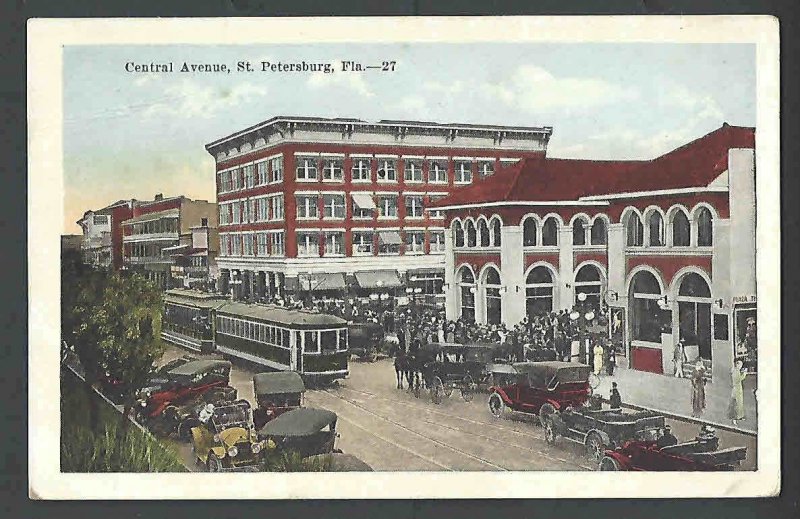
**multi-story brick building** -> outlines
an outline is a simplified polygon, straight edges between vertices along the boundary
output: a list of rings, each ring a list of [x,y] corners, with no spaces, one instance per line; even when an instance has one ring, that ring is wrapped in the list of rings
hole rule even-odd
[[[516,324],[524,318],[575,306],[609,307],[610,333],[631,368],[671,374],[676,344],[682,338],[692,366],[698,357],[711,366],[715,377],[727,377],[735,357],[743,357],[749,369],[755,370],[756,267],[755,262],[755,129],[725,125],[715,131],[655,159],[644,161],[598,161],[543,158],[526,159],[481,185],[460,190],[433,207],[445,212],[445,285],[447,318],[465,317],[479,322]],[[574,311],[574,318],[593,314]]]
[[[138,271],[164,288],[173,286],[172,268],[176,263],[176,258],[183,257],[185,253],[203,255],[203,250],[194,250],[192,236],[195,228],[201,227],[215,229],[217,225],[218,212],[216,204],[203,200],[192,200],[183,196],[165,198],[160,193],[151,201],[140,201],[134,206],[132,217],[122,222],[123,234],[123,267],[129,270]],[[205,269],[212,269],[213,265],[208,264],[208,259],[213,259],[216,248],[212,241],[205,239],[211,246],[211,255],[206,253],[207,262]]]
[[[133,214],[133,209],[138,202],[134,200],[120,200],[101,209],[94,211],[86,211],[81,219],[75,223],[81,226],[83,232],[82,251],[84,263],[95,266],[100,268],[118,270],[122,267],[122,222],[130,218]]]
[[[308,295],[313,292],[352,293],[395,289],[410,283],[430,294],[441,290],[444,262],[444,214],[424,211],[430,203],[499,170],[502,164],[517,162],[521,157],[544,156],[552,129],[548,127],[521,127],[393,121],[372,123],[354,119],[277,117],[205,145],[216,161],[216,180],[220,227],[220,254],[218,260],[223,290],[241,298],[261,300],[285,292]]]

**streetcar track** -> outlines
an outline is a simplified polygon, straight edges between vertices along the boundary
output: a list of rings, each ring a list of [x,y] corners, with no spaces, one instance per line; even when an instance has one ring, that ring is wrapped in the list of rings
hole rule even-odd
[[[354,392],[378,398],[396,403],[402,404],[409,408],[452,418],[456,418],[469,423],[483,427],[488,426],[501,431],[514,433],[527,438],[533,438],[539,440],[544,441],[544,437],[526,433],[495,424],[484,422],[480,422],[457,415],[453,415],[427,407],[404,402],[397,401],[378,395],[373,394],[368,392],[340,386],[340,388],[348,389]],[[570,461],[560,457],[554,456],[542,451],[538,451],[525,446],[509,442],[503,442],[507,445],[534,453],[546,459],[553,461],[558,461],[568,465],[579,467],[588,470],[595,470],[591,467],[578,462]],[[439,426],[444,428],[463,433],[476,437],[493,441],[497,441],[497,439],[477,433],[455,428],[425,419],[422,419],[426,423]]]
[[[315,391],[315,393],[320,394],[324,393],[331,397],[347,403],[354,407],[359,409],[366,413],[391,424],[423,439],[457,453],[463,456],[474,460],[499,470],[506,471],[509,470],[479,456],[474,455],[450,445],[442,441],[424,435],[400,423],[372,411],[354,401],[333,393],[327,389],[323,391]]]

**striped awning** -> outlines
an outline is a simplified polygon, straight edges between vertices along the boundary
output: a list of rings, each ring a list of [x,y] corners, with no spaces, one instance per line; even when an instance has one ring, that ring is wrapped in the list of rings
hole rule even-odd
[[[353,192],[351,195],[354,202],[360,209],[372,210],[377,208],[372,197],[370,193],[357,192]]]
[[[300,290],[311,291],[340,290],[344,290],[346,286],[343,273],[320,273],[318,274],[301,274],[299,277]]]
[[[379,241],[381,244],[392,245],[401,245],[402,241],[401,237],[398,231],[380,231],[379,234]]]
[[[372,271],[356,272],[355,275],[356,280],[360,287],[365,289],[380,288],[393,288],[402,286],[397,271],[391,270],[385,270],[381,271]]]

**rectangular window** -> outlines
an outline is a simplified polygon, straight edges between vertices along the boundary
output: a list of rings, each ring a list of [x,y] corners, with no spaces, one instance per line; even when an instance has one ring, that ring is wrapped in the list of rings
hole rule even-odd
[[[272,183],[282,182],[284,174],[283,171],[283,156],[270,159],[271,181]]]
[[[431,231],[430,236],[430,253],[441,253],[445,251],[444,235],[444,231]]]
[[[337,334],[336,330],[329,330],[320,332],[320,336],[321,348],[323,352],[332,352],[336,351],[337,347]]]
[[[247,207],[247,222],[252,222],[256,220],[256,199],[248,199],[245,203]]]
[[[267,233],[257,233],[257,256],[268,256],[268,237]]]
[[[228,256],[230,253],[229,249],[230,243],[229,237],[226,235],[224,235],[220,237],[220,255],[224,256]]]
[[[424,232],[420,231],[406,231],[405,234],[406,238],[405,245],[405,254],[420,254],[424,252]]]
[[[382,159],[378,161],[377,178],[378,182],[397,182],[395,161],[391,159]]]
[[[423,178],[422,169],[422,164],[420,161],[412,160],[406,160],[404,168],[404,178],[406,182],[422,182]]]
[[[429,162],[429,183],[447,183],[447,164],[443,161],[433,160]]]
[[[353,219],[371,219],[374,217],[376,206],[371,193],[359,192],[353,192],[351,195],[351,200],[353,212]]]
[[[297,240],[298,256],[304,257],[319,256],[319,237],[318,233],[304,232],[297,232]]]
[[[379,234],[378,239],[379,247],[378,252],[382,255],[394,255],[399,254],[400,246],[402,242],[397,231],[385,231],[380,233]]]
[[[238,224],[242,222],[241,215],[241,205],[240,201],[235,201],[231,204],[232,214],[232,218],[231,222],[234,224]]]
[[[283,232],[277,232],[271,234],[271,256],[285,256],[285,249],[284,236]]]
[[[344,234],[341,232],[325,232],[325,255],[343,255],[344,253],[343,240],[344,242]]]
[[[279,195],[271,198],[271,220],[284,220],[284,194]]]
[[[297,181],[317,181],[317,161],[313,158],[297,158]]]
[[[219,221],[220,225],[227,225],[229,222],[230,208],[228,204],[219,204]]]
[[[255,183],[255,169],[254,165],[248,165],[243,167],[244,183],[246,188],[250,188],[254,187]]]
[[[318,207],[318,195],[297,195],[297,218],[319,218]]]
[[[269,213],[268,198],[260,198],[256,200],[256,210],[257,212],[256,221],[260,222],[269,221]]]
[[[242,236],[238,234],[234,234],[230,235],[232,251],[232,255],[237,256],[242,256]]]
[[[429,213],[430,217],[440,219],[444,218],[444,214],[442,211],[431,210]],[[445,198],[445,195],[429,195],[429,201],[431,204],[444,198]]]
[[[481,177],[485,177],[490,176],[494,174],[494,161],[480,161],[478,164],[478,172]]]
[[[343,170],[342,161],[337,159],[324,159],[323,178],[324,181],[332,181],[341,182],[343,179]]]
[[[471,183],[472,179],[472,163],[464,161],[459,161],[455,163],[455,182],[464,184],[465,183]]]
[[[324,218],[332,218],[339,219],[345,217],[345,202],[344,195],[336,194],[323,194],[324,208]]]
[[[318,332],[314,331],[308,331],[303,332],[304,336],[303,352],[307,353],[319,353]]]
[[[232,179],[232,190],[238,190],[242,188],[241,175],[241,169],[238,168],[231,171]]]
[[[397,218],[398,214],[398,200],[396,195],[383,195],[378,197],[378,201],[379,217],[387,219],[393,218]]]
[[[261,161],[256,164],[256,170],[257,176],[256,181],[257,185],[262,185],[268,183],[269,179],[268,170],[268,161]]]
[[[371,159],[353,159],[352,172],[352,182],[371,182]]]
[[[423,218],[423,196],[412,196],[406,195],[405,199],[406,217],[411,218]]]
[[[247,256],[253,256],[253,238],[252,234],[242,234],[243,250],[243,254]]]
[[[352,238],[353,242],[352,247],[352,255],[372,255],[373,249],[373,231],[353,231]]]

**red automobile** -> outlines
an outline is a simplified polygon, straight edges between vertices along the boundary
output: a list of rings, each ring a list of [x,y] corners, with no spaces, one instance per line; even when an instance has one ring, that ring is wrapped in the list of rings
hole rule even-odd
[[[163,374],[163,379],[159,379],[160,383],[144,389],[140,394],[137,416],[140,422],[147,423],[165,416],[168,409],[196,401],[210,392],[216,390],[224,391],[229,387],[231,363],[223,360],[196,360],[181,364]]]
[[[499,418],[508,410],[539,416],[541,421],[548,415],[569,406],[576,408],[586,403],[592,393],[592,389],[589,382],[591,370],[590,366],[584,364],[555,361],[545,362],[524,362],[507,365],[495,365],[492,371],[493,384],[490,388],[489,408],[492,415]]]
[[[692,441],[661,447],[657,439],[632,440],[613,450],[607,450],[599,465],[599,470],[606,471],[727,471],[734,470],[746,457],[746,447],[732,447],[718,451],[719,439],[713,432],[704,431]]]

